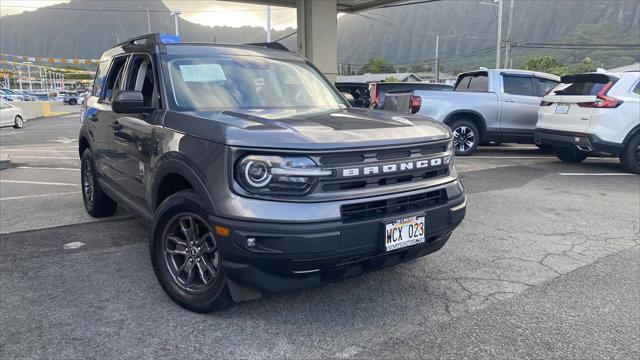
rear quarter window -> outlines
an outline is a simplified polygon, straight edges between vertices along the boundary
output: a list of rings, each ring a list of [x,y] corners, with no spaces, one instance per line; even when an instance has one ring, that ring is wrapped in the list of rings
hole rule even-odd
[[[488,74],[485,72],[478,72],[464,75],[459,78],[455,87],[454,91],[465,92],[488,92]]]

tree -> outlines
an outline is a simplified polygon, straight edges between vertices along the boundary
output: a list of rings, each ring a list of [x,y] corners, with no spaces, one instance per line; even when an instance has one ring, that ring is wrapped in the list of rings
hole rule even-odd
[[[521,65],[521,69],[526,70],[538,71],[543,72],[549,73],[557,75],[566,75],[569,71],[568,67],[565,66],[556,59],[547,55],[543,56],[535,57],[531,58]]]
[[[575,72],[581,73],[586,72],[592,72],[596,70],[596,66],[593,63],[592,59],[589,57],[585,57],[577,67]]]
[[[379,57],[375,58],[369,59],[367,63],[361,70],[362,73],[390,73],[395,71],[394,67],[390,64],[384,58]]]
[[[385,82],[400,82],[400,80],[393,76],[389,76],[384,79]]]

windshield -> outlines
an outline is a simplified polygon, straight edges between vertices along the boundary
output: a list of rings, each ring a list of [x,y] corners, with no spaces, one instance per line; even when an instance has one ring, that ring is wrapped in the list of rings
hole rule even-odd
[[[260,57],[240,56],[228,57],[221,56],[217,57],[166,57],[165,62],[168,69],[168,86],[170,90],[169,98],[176,108],[183,111],[220,111],[236,109],[283,109],[299,108],[334,109],[346,107],[344,102],[318,72],[304,62],[279,60]]]

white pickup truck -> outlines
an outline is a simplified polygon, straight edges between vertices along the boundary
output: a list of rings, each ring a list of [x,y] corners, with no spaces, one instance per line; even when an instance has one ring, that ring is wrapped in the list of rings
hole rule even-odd
[[[481,142],[514,143],[534,143],[533,133],[542,96],[559,83],[560,78],[554,75],[531,71],[508,69],[498,69],[482,70],[461,73],[458,77],[453,91],[445,91],[415,90],[410,93],[387,93],[384,109],[416,113],[442,122],[450,126],[453,132],[456,155],[466,156],[472,153]]]

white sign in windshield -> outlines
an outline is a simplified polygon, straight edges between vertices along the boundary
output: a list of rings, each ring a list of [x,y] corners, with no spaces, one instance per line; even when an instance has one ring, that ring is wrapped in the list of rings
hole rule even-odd
[[[184,81],[189,82],[211,82],[222,81],[226,80],[222,67],[218,64],[208,63],[210,64],[199,64],[179,65],[179,68]]]

